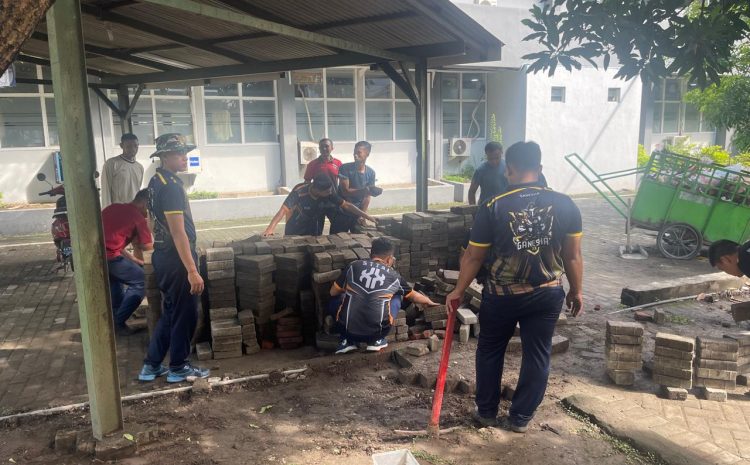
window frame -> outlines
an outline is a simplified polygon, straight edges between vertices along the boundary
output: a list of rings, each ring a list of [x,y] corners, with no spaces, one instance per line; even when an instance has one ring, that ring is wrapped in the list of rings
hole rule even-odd
[[[567,95],[566,86],[551,86],[550,89],[550,103],[566,103],[566,97]],[[555,90],[561,90],[560,99],[556,101],[554,94]]]
[[[652,94],[653,95],[651,113],[652,117],[651,132],[652,134],[664,136],[680,136],[686,134],[716,134],[716,128],[711,127],[709,122],[705,118],[703,113],[698,109],[699,119],[699,131],[685,131],[685,123],[686,107],[690,104],[684,100],[685,94],[690,90],[687,79],[676,77],[670,77],[668,78],[662,78],[658,81],[653,83]],[[678,104],[677,128],[677,132],[664,132],[664,120],[665,108],[667,104]],[[676,80],[680,81],[680,100],[666,100],[666,79]],[[654,124],[653,117],[659,108],[659,131],[654,131]],[[660,90],[660,95],[655,94]]]
[[[619,87],[608,87],[607,94],[607,102],[610,103],[619,103],[621,100],[621,88]],[[614,99],[611,98],[611,93],[612,91],[616,91],[616,98]]]
[[[279,115],[277,98],[278,94],[277,80],[270,81],[273,83],[273,97],[267,97],[243,96],[243,82],[237,82],[233,84],[237,87],[237,95],[223,96],[207,96],[205,92],[205,87],[201,86],[203,97],[203,127],[206,138],[206,146],[233,146],[244,145],[253,146],[275,144],[279,144]],[[233,100],[238,101],[240,128],[240,142],[208,142],[208,128],[205,102],[208,100]],[[245,114],[243,101],[274,101],[274,124],[276,135],[276,141],[265,141],[247,142],[245,135]]]
[[[441,81],[441,135],[445,143],[453,137],[446,137],[445,131],[444,108],[444,103],[458,103],[458,138],[465,138],[486,140],[488,120],[487,115],[487,83],[488,73],[480,71],[440,71],[438,75]],[[464,106],[465,102],[470,104],[482,103],[484,110],[484,127],[477,137],[473,137],[463,136],[464,132],[463,122]],[[481,100],[477,101],[464,97],[463,74],[480,74],[484,82],[485,92]],[[445,98],[444,90],[442,87],[442,74],[458,74],[458,98]]]
[[[59,127],[58,130],[58,144],[52,144],[50,139],[49,120],[47,113],[46,99],[52,99],[54,106],[54,94],[51,92],[46,92],[43,84],[36,84],[37,92],[14,92],[0,93],[0,98],[38,98],[40,106],[41,123],[43,136],[43,145],[33,146],[21,146],[17,147],[13,146],[4,147],[0,140],[0,150],[29,150],[52,149],[59,149]],[[43,79],[43,74],[42,65],[35,65],[31,63],[24,62],[24,63],[33,65],[35,69],[36,79]]]
[[[402,98],[397,98],[396,93],[397,89],[394,82],[385,73],[381,71],[382,75],[385,76],[389,83],[389,90],[390,97],[386,98],[375,98],[366,96],[366,86],[365,82],[368,72],[378,72],[366,70],[363,74],[362,78],[364,111],[363,112],[365,139],[370,142],[388,143],[389,142],[416,142],[416,130],[413,138],[403,139],[397,138],[397,132],[396,128],[397,124],[397,103],[410,103],[413,107],[413,103],[408,97]],[[369,139],[367,133],[367,102],[389,102],[391,114],[391,139]],[[416,108],[415,110],[415,119],[416,117]]]
[[[295,108],[295,115],[297,102],[323,102],[323,134],[321,138],[329,138],[329,119],[328,102],[350,102],[354,103],[354,140],[342,139],[336,139],[333,143],[355,143],[360,140],[360,136],[357,122],[359,107],[359,88],[360,84],[356,67],[339,67],[330,69],[338,71],[351,71],[353,80],[353,97],[328,97],[328,85],[327,80],[328,74],[328,68],[318,68],[307,70],[305,72],[320,72],[322,77],[321,83],[323,92],[323,97],[297,97],[296,94],[297,89],[296,84],[292,83],[293,87]],[[306,140],[300,138],[300,134],[294,127],[297,134],[297,139],[301,141]]]

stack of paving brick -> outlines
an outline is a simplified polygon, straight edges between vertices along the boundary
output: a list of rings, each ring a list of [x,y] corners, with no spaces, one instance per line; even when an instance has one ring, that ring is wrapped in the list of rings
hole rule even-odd
[[[653,373],[653,381],[665,388],[671,388],[692,389],[692,368],[695,350],[695,339],[661,332],[656,334]]]
[[[459,342],[465,343],[468,342],[472,326],[474,326],[476,332],[476,325],[479,323],[477,315],[468,307],[461,306],[457,310],[456,316],[459,323]]]
[[[724,390],[734,390],[736,386],[736,381],[738,366],[737,362],[739,346],[737,340],[729,339],[710,338],[699,336],[696,341],[695,376],[695,386]]]
[[[433,238],[432,228],[433,216],[426,213],[406,213],[402,218],[401,237],[410,242],[410,271],[407,278],[416,278],[428,275],[430,270],[430,261]]]
[[[607,370],[608,377],[617,385],[633,385],[635,380],[635,371],[642,367],[642,349],[644,328],[640,324],[631,322],[607,321],[605,341]]]
[[[211,328],[211,344],[214,359],[222,359],[238,357],[242,356],[242,328],[237,317],[238,313],[236,308],[229,307],[227,308],[211,308],[209,312]]]
[[[453,213],[438,212],[433,215],[432,231],[433,239],[431,251],[430,271],[435,271],[440,268],[458,268],[458,264],[459,251],[465,236],[465,220],[462,215]]]
[[[241,326],[242,344],[245,354],[249,355],[254,354],[260,351],[260,347],[256,331],[255,322],[255,318],[251,310],[244,310],[239,312],[237,316],[239,323]]]
[[[210,248],[205,250],[205,264],[207,283],[207,292],[209,308],[217,308],[236,307],[237,305],[235,282],[234,250],[230,247],[224,247],[222,248]]]
[[[302,323],[304,343],[307,345],[315,345],[315,335],[319,327],[318,318],[316,310],[316,299],[313,290],[308,289],[300,292],[300,311]]]
[[[750,372],[750,334],[745,334],[741,335],[725,335],[724,338],[735,340],[738,344],[738,356],[737,361],[738,369],[738,373],[744,375]]]
[[[235,258],[235,265],[237,277],[237,286],[239,290],[239,308],[243,310],[251,310],[255,316],[258,324],[262,325],[270,321],[270,317],[275,309],[275,287],[273,275],[276,267],[273,255],[242,255]]]
[[[424,310],[424,318],[426,323],[429,323],[430,327],[434,330],[441,330],[445,329],[447,325],[448,311],[446,306],[442,305],[431,307],[426,307]]]
[[[278,308],[292,308],[299,312],[300,308],[300,291],[309,288],[311,277],[311,268],[305,252],[295,252],[293,253],[279,253],[274,256],[276,265],[275,284],[276,282],[276,300]]]
[[[149,336],[151,336],[161,315],[162,301],[161,291],[160,291],[152,262],[152,251],[147,251],[143,253],[146,297],[148,301],[148,308],[146,315],[147,325]]]
[[[401,342],[405,341],[409,339],[409,327],[407,323],[407,315],[405,310],[399,310],[396,319],[394,320],[392,328],[386,339],[389,342],[394,342],[396,341]]]
[[[291,309],[286,309],[282,312],[288,315],[276,319],[276,336],[279,347],[283,349],[295,349],[301,347],[304,341],[301,318],[295,315]]]

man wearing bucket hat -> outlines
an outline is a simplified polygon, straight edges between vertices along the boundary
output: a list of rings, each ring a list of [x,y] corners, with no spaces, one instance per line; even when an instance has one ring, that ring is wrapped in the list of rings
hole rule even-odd
[[[209,376],[209,370],[192,366],[188,360],[191,350],[190,342],[197,324],[198,299],[204,288],[204,283],[198,271],[198,259],[195,251],[196,233],[187,196],[182,183],[175,173],[187,171],[187,153],[196,148],[192,145],[187,145],[183,135],[174,133],[160,135],[155,141],[156,151],[150,158],[159,157],[162,165],[151,179],[148,187],[150,191],[149,210],[154,222],[154,250],[152,261],[159,288],[163,295],[162,314],[152,336],[139,378],[142,381],[151,381],[166,374],[168,382],[183,382],[190,376],[205,378]],[[168,369],[161,364],[169,351],[170,363]]]

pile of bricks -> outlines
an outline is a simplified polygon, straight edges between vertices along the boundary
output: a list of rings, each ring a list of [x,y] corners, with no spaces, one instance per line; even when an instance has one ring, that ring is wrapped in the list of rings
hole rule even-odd
[[[407,316],[405,310],[399,310],[396,318],[393,323],[392,328],[386,339],[389,342],[393,342],[397,341],[401,342],[409,339],[409,327],[407,323]]]
[[[408,213],[403,215],[401,225],[401,235],[400,237],[410,242],[410,267],[407,276],[411,278],[426,276],[429,274],[430,270],[437,271],[437,259],[432,264],[430,260],[433,238],[432,226],[433,216],[429,214],[421,212],[416,213]]]
[[[242,344],[245,354],[250,355],[259,352],[261,348],[258,341],[255,324],[255,318],[251,310],[244,310],[239,312],[237,316],[238,321],[241,326]]]
[[[216,308],[237,307],[235,283],[235,275],[234,250],[230,247],[224,247],[222,248],[210,248],[205,250],[205,275],[207,279],[207,296],[209,304],[209,308]]]
[[[444,305],[440,305],[432,307],[426,307],[424,310],[424,319],[426,323],[428,323],[433,330],[442,330],[446,329],[448,316],[448,308]]]
[[[686,390],[692,388],[692,370],[695,348],[695,340],[687,337],[659,332],[656,335],[653,372],[653,380],[662,387],[662,393],[673,399],[681,399],[686,398],[687,394]]]
[[[146,297],[148,301],[148,309],[146,313],[147,326],[149,337],[151,336],[161,315],[162,299],[161,293],[157,281],[152,262],[152,251],[147,251],[143,253]]]
[[[279,347],[283,349],[295,349],[301,347],[304,341],[302,330],[302,321],[300,317],[296,315],[293,309],[287,308],[271,317],[276,323],[276,337]]]
[[[750,335],[744,334],[746,335],[725,335],[724,338],[735,340],[738,344],[738,356],[737,360],[738,370],[737,370],[739,374],[746,374],[750,372]]]
[[[311,269],[307,258],[307,254],[303,252],[297,252],[293,253],[283,253],[275,255],[276,272],[275,276],[276,290],[276,306],[284,308],[292,308],[296,311],[300,311],[300,291],[309,288],[311,276]]]
[[[256,318],[258,323],[262,325],[270,321],[270,317],[275,309],[275,300],[274,296],[275,286],[273,274],[276,269],[275,261],[272,255],[251,256],[241,255],[236,257],[235,262],[237,283],[239,298],[239,309],[244,310],[251,310]]]
[[[222,359],[238,357],[242,356],[242,348],[243,344],[242,335],[242,327],[237,317],[238,313],[237,309],[232,307],[225,308],[211,308],[209,311],[211,330],[211,346],[214,359]]]
[[[635,371],[641,368],[641,363],[644,328],[641,324],[629,322],[607,321],[605,345],[606,351],[607,375],[616,385],[633,385],[635,381]]]
[[[736,386],[738,350],[739,346],[737,340],[729,339],[710,338],[699,336],[696,341],[695,376],[695,385],[702,388],[702,392],[708,400],[726,400],[726,390],[734,390]]]
[[[459,268],[458,260],[459,256],[458,252],[463,242],[466,230],[466,223],[463,215],[452,213],[442,213],[435,214],[433,218],[432,229],[434,240],[431,245],[430,266],[435,266],[438,268]]]
[[[475,337],[479,335],[478,326],[479,323],[477,315],[469,308],[465,307],[458,307],[456,317],[460,324],[459,329],[459,342],[466,343],[470,336],[471,328],[475,327]]]

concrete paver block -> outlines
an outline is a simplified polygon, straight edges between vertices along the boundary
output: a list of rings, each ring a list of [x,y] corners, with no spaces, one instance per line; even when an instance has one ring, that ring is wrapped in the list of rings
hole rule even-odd
[[[633,336],[642,336],[644,332],[644,328],[641,324],[632,322],[617,321],[611,320],[606,321],[606,334],[613,334]]]
[[[439,337],[435,335],[431,335],[428,339],[428,346],[430,351],[435,352],[440,351],[442,348],[442,342]]]
[[[54,448],[56,452],[61,453],[70,453],[76,451],[76,445],[79,433],[76,431],[64,430],[60,430],[56,432],[54,442]]]
[[[210,248],[206,249],[206,261],[208,262],[217,261],[234,260],[234,250],[230,247],[222,247],[220,248]]]
[[[671,334],[660,332],[656,333],[656,346],[665,347],[689,352],[693,352],[695,348],[695,340],[692,338]]]
[[[657,345],[654,350],[655,356],[662,356],[668,358],[674,359],[687,360],[692,361],[694,358],[694,353],[691,351],[686,351],[659,346]]]
[[[692,370],[693,362],[689,360],[683,360],[670,358],[656,355],[653,359],[655,366],[664,368],[682,370]]]
[[[672,387],[688,389],[692,389],[692,379],[682,379],[660,374],[654,372],[653,377],[653,381],[658,384],[665,386]]]
[[[612,334],[607,336],[608,341],[612,344],[631,345],[641,345],[643,342],[643,336],[635,336],[615,334]]]
[[[688,391],[684,388],[672,387],[661,385],[659,392],[660,396],[670,400],[678,400],[683,401],[687,400],[688,395]]]
[[[213,355],[211,347],[208,342],[201,342],[196,345],[196,354],[199,361],[211,360]]]
[[[406,349],[406,353],[413,356],[420,357],[429,354],[430,350],[426,344],[411,344]]]
[[[633,306],[675,298],[706,293],[720,292],[724,290],[741,288],[744,280],[722,273],[714,273],[673,279],[632,286],[622,289],[621,298],[621,303],[628,306]]]
[[[720,352],[734,352],[739,349],[739,345],[737,341],[733,339],[721,338],[712,338],[701,336],[696,337],[696,343],[699,352],[705,349]]]
[[[727,391],[722,389],[716,389],[708,387],[701,387],[700,391],[702,398],[710,401],[723,402],[727,402]]]
[[[554,335],[552,339],[552,347],[551,354],[557,354],[565,352],[569,349],[570,343],[568,338],[560,335]]]
[[[635,375],[633,370],[624,370],[608,369],[607,374],[612,381],[617,385],[633,385],[635,381]]]
[[[467,343],[469,339],[470,331],[470,326],[468,325],[462,324],[459,329],[459,342],[463,343]]]
[[[663,375],[675,378],[683,379],[688,380],[692,378],[693,371],[690,369],[682,369],[669,367],[661,365],[658,363],[654,363],[653,373],[656,374]]]
[[[478,318],[471,309],[463,307],[457,308],[457,312],[456,316],[461,323],[465,325],[469,325],[478,323]]]
[[[617,361],[607,360],[606,364],[607,370],[636,370],[642,367],[642,362],[638,361]]]

